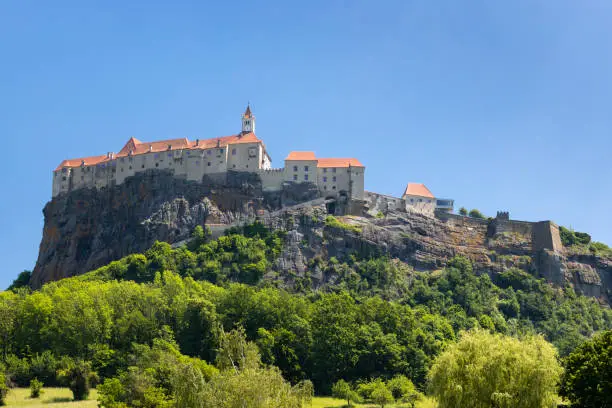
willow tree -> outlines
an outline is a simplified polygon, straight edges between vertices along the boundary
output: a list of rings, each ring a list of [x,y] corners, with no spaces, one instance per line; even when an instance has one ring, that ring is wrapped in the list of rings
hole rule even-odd
[[[439,408],[458,408],[462,407],[483,408],[546,408],[554,406],[556,398],[556,386],[562,371],[558,362],[555,348],[538,335],[519,339],[478,330],[464,333],[459,341],[451,346],[436,359],[429,373],[431,391],[438,400]]]

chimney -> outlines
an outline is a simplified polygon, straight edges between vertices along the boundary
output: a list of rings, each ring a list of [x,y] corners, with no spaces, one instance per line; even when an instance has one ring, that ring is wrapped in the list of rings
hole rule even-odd
[[[220,146],[220,139],[218,139],[217,142],[217,148],[221,147]]]
[[[148,151],[151,152],[152,152],[152,145],[149,145],[149,147]]]
[[[199,146],[199,139],[196,139],[196,146]]]
[[[168,144],[168,150],[172,150],[172,145],[170,144]]]
[[[81,166],[85,166],[85,160],[81,160]]]

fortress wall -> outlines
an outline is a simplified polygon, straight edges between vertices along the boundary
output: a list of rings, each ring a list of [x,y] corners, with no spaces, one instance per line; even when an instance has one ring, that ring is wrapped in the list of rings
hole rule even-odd
[[[510,220],[504,220],[494,219],[492,222],[492,226],[494,229],[494,233],[500,234],[505,232],[521,234],[522,235],[531,236],[533,228],[534,223],[530,222]]]
[[[557,253],[561,252],[563,247],[560,239],[559,228],[553,221],[540,221],[533,224],[532,238],[533,242],[533,250],[538,251],[546,249],[551,250]]]
[[[441,211],[435,211],[435,217],[443,221],[451,222],[458,225],[464,226],[468,226],[472,225],[477,226],[488,225],[490,220],[485,219],[481,219],[464,216],[456,214],[452,214],[447,212]]]
[[[282,184],[284,180],[284,169],[270,169],[266,170],[259,170],[257,173],[261,179],[263,191],[280,191],[282,188]]]

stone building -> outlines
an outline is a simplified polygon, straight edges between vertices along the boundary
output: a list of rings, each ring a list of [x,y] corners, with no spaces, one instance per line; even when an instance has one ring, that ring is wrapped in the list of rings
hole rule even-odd
[[[322,196],[329,197],[343,196],[356,200],[364,200],[364,179],[365,167],[355,158],[316,158],[314,152],[291,152],[285,160],[285,168],[271,169],[271,159],[263,142],[255,133],[256,119],[248,106],[242,117],[242,131],[234,135],[191,141],[186,138],[174,139],[151,142],[144,142],[132,137],[126,143],[118,153],[110,152],[104,155],[65,160],[53,171],[53,183],[52,196],[83,188],[102,188],[123,183],[125,179],[138,173],[153,169],[172,170],[175,176],[194,181],[200,181],[206,176],[223,180],[223,176],[229,171],[256,173],[261,180],[263,191],[280,191],[286,183],[310,183],[315,185]]]

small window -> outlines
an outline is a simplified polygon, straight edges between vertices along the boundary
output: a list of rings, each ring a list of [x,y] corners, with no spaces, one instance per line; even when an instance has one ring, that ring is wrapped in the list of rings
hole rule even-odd
[[[144,164],[140,166],[142,167],[140,168],[144,169],[145,168]]]
[[[422,202],[422,199],[418,199],[419,202]]]
[[[336,170],[338,169],[334,168],[332,170],[333,173],[336,173]]]
[[[120,172],[123,172],[125,170],[122,168],[120,168]]]
[[[323,188],[325,189],[323,190],[327,190],[327,186],[325,184]]]
[[[336,176],[333,176],[332,181],[335,182],[336,182]]]
[[[336,186],[333,186],[332,189],[335,190],[336,190]]]
[[[327,177],[323,177],[323,182],[327,182]]]
[[[155,166],[158,167],[159,167],[159,163],[156,163]]]
[[[120,161],[122,164],[124,162],[124,158],[121,158]]]
[[[414,199],[410,199],[410,202],[413,203],[414,203]]]
[[[298,176],[297,175],[293,175],[293,180],[296,181],[298,180]]]
[[[159,154],[157,153],[155,153],[154,156],[154,158],[159,158]]]
[[[325,173],[327,173],[327,168],[324,168],[323,171]]]
[[[236,168],[236,165],[234,163],[232,167],[235,168]]]
[[[236,155],[236,148],[233,148],[232,151],[232,155]]]
[[[83,181],[84,180],[84,176],[81,176],[81,180]]]
[[[195,162],[196,166],[199,166],[200,165],[200,161],[199,160]]]
[[[169,157],[172,157],[172,153],[167,153],[168,158]]]
[[[298,166],[293,166],[293,171],[296,172],[298,171]]]
[[[223,153],[223,149],[219,149],[219,151],[222,155]]]
[[[304,180],[307,181],[308,181],[308,175],[306,175],[308,174],[304,175]]]
[[[309,170],[309,166],[304,166],[304,171],[308,172]]]
[[[208,155],[211,155],[212,153],[211,149],[210,151],[209,149],[207,152]]]
[[[129,166],[129,170],[132,170],[132,166]]]
[[[207,165],[208,166],[210,167],[211,166],[211,162],[208,162]]]
[[[66,181],[66,176],[63,176],[62,179],[62,181]]]

